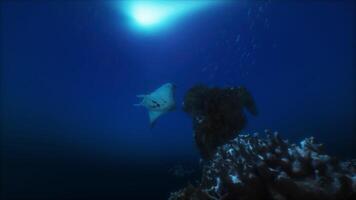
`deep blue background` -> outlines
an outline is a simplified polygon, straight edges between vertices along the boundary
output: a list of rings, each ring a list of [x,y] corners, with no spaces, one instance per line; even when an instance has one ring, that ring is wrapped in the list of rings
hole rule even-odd
[[[249,117],[248,130],[261,131],[267,128],[280,131],[283,137],[295,141],[311,135],[326,144],[328,153],[344,158],[355,157],[355,20],[355,5],[351,1],[303,2],[291,1],[280,3],[237,2],[208,8],[181,18],[162,31],[147,33],[133,29],[115,2],[73,1],[6,1],[1,3],[1,75],[2,175],[2,199],[141,199],[145,198],[158,199],[167,198],[169,192],[181,187],[186,180],[174,178],[168,169],[181,162],[187,167],[197,166],[199,157],[194,145],[190,118],[181,111],[180,106],[185,92],[196,83],[204,83],[213,86],[245,85],[255,97],[260,113],[258,117]],[[138,100],[135,95],[149,92],[166,82],[174,82],[177,86],[178,110],[162,117],[153,129],[149,129],[147,113],[143,108],[132,107]]]

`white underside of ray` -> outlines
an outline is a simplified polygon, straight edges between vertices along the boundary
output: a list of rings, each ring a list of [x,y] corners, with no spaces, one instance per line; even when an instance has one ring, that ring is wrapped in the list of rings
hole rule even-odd
[[[166,112],[154,111],[150,111],[148,112],[149,116],[150,124],[153,124],[159,117],[165,113]]]
[[[175,107],[174,92],[174,88],[173,84],[169,83],[166,83],[151,93],[146,95],[137,95],[137,97],[142,98],[143,98],[140,104],[134,104],[137,106],[143,106],[147,108],[148,110],[149,117],[150,121],[150,124],[152,124],[161,116],[167,112],[172,111]]]

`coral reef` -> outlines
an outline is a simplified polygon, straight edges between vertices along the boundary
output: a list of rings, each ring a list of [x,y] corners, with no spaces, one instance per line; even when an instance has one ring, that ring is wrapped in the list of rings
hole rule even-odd
[[[240,135],[226,144],[218,147],[212,159],[204,163],[202,170],[202,178],[196,186],[190,185],[179,191],[171,194],[169,200],[215,200],[219,199],[228,200],[249,200],[262,199],[285,200],[317,200],[356,199],[356,164],[355,160],[342,162],[323,153],[321,144],[316,143],[314,138],[306,138],[297,145],[281,139],[277,132],[273,133],[267,132],[267,138],[259,138],[258,134],[250,135]]]
[[[195,135],[195,141],[203,159],[209,159],[214,154],[216,147],[225,143],[235,137],[239,131],[243,129],[246,124],[246,118],[243,109],[245,108],[254,115],[257,115],[257,109],[252,97],[245,87],[212,88],[202,85],[196,85],[187,92],[184,99],[183,110],[189,114],[193,119],[193,124]]]

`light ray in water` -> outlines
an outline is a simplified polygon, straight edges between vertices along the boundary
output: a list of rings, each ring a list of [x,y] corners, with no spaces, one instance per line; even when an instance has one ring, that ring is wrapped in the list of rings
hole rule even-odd
[[[122,9],[127,15],[133,23],[133,25],[137,28],[145,30],[155,30],[160,29],[169,25],[178,18],[179,18],[187,14],[210,5],[216,1],[211,1],[207,0],[203,1],[171,0],[167,1],[159,0],[134,0],[132,1],[127,1],[121,2]]]

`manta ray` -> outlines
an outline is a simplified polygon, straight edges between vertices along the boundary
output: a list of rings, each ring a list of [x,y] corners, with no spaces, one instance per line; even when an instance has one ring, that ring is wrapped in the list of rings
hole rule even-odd
[[[175,87],[174,85],[170,83],[166,83],[154,91],[149,94],[137,95],[138,98],[142,98],[142,101],[138,104],[134,104],[134,106],[143,106],[148,109],[149,118],[151,127],[152,127],[157,119],[162,115],[166,113],[175,109],[175,102],[174,97]]]

